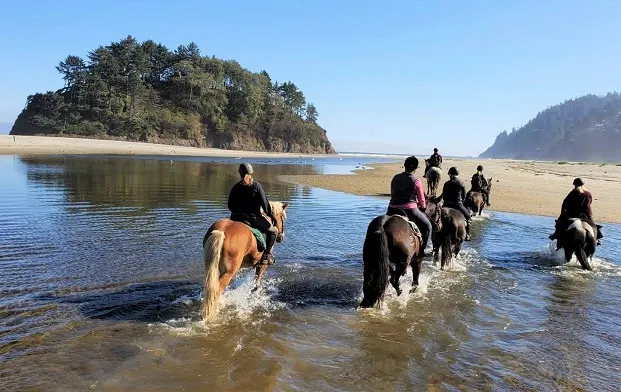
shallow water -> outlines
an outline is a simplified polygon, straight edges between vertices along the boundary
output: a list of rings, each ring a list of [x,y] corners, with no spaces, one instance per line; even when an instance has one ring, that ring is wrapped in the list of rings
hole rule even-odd
[[[397,297],[392,288],[383,310],[356,310],[362,291],[361,248],[368,222],[385,211],[386,201],[277,182],[280,174],[345,173],[355,166],[367,164],[359,158],[327,158],[313,162],[281,162],[254,160],[256,175],[272,199],[290,202],[286,241],[276,247],[277,264],[267,270],[262,293],[251,294],[253,271],[243,271],[224,295],[222,311],[207,328],[199,318],[203,273],[201,241],[206,229],[216,219],[227,215],[225,201],[236,174],[237,159],[85,157],[24,158],[0,155],[0,355],[0,390],[303,390],[615,390],[621,383],[621,313],[618,304],[621,287],[621,226],[605,225],[605,242],[596,255],[594,272],[583,272],[575,261],[564,265],[550,252],[547,238],[554,219],[493,212],[475,220],[472,242],[467,245],[452,271],[442,271],[426,260],[418,292]],[[412,273],[401,279],[406,294]]]

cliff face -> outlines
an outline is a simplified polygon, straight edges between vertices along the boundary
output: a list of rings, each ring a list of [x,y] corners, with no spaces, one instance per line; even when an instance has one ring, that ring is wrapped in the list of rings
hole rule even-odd
[[[537,116],[522,127],[509,133],[503,131],[497,137],[493,145],[479,156],[483,158],[498,158],[610,162],[621,162],[621,96],[617,93],[610,93],[604,96],[587,95],[549,108],[541,112]]]
[[[77,56],[69,56],[56,67],[65,80],[65,87],[56,91],[29,95],[25,109],[18,117],[10,133],[14,135],[67,135],[95,138],[108,138],[148,142],[149,141],[231,149],[330,154],[335,153],[324,129],[317,124],[318,110],[312,103],[308,103],[302,91],[292,82],[281,83],[273,82],[267,72],[254,73],[242,67],[235,61],[202,56],[196,44],[182,45],[173,51],[152,41],[138,42],[131,36],[107,46],[102,46],[90,52],[86,61]]]

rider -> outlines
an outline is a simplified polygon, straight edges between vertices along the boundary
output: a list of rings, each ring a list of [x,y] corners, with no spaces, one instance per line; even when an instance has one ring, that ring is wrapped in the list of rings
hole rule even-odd
[[[459,170],[455,167],[451,167],[448,172],[450,179],[444,184],[443,189],[444,206],[447,207],[453,208],[461,212],[466,220],[466,241],[471,241],[470,232],[471,216],[469,211],[465,207],[463,203],[466,195],[465,185],[459,178]]]
[[[387,212],[387,215],[398,214],[399,210],[405,212],[409,220],[415,223],[422,235],[422,255],[426,249],[429,236],[432,230],[432,225],[424,211],[426,207],[426,201],[421,180],[416,178],[413,173],[417,170],[419,164],[418,159],[414,156],[410,156],[405,160],[404,167],[405,171],[394,176],[391,182],[391,197]]]
[[[443,161],[442,157],[438,152],[438,148],[434,148],[434,152],[430,157],[428,160],[428,164],[425,169],[423,177],[426,178],[426,175],[428,171],[431,167],[436,167],[440,168],[440,166]]]
[[[562,247],[557,234],[562,230],[567,228],[568,219],[575,218],[580,218],[584,220],[597,230],[597,235],[598,245],[602,244],[599,240],[603,237],[599,226],[595,225],[592,218],[592,194],[584,188],[584,181],[580,178],[576,178],[573,182],[574,188],[565,198],[562,204],[561,213],[557,221],[555,232],[549,236],[549,240],[557,239],[557,250]]]
[[[230,192],[228,202],[228,207],[231,212],[231,220],[242,222],[246,223],[266,234],[266,248],[261,259],[260,264],[274,264],[274,259],[272,250],[276,241],[278,230],[266,217],[272,217],[271,207],[268,200],[260,183],[252,179],[253,169],[249,163],[241,163],[238,170],[241,180],[233,186]],[[261,214],[261,208],[265,214]]]
[[[486,204],[489,208],[490,205],[489,200],[489,190],[488,186],[489,184],[483,173],[483,165],[478,165],[477,168],[477,173],[473,174],[471,181],[471,185],[472,191],[481,193],[482,194]]]

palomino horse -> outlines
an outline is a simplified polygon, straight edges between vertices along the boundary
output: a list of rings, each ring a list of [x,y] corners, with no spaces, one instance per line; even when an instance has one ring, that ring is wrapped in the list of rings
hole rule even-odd
[[[435,198],[441,180],[442,170],[437,167],[430,167],[427,172],[426,176],[427,184],[427,194]],[[426,166],[428,166],[428,159],[425,159]]]
[[[209,228],[205,237],[203,250],[204,254],[205,273],[203,311],[203,318],[205,322],[216,313],[220,296],[240,268],[252,267],[256,268],[255,290],[259,288],[262,277],[268,265],[258,265],[263,253],[258,251],[256,238],[250,229],[246,224],[225,218],[217,221]],[[272,220],[278,230],[277,242],[284,242],[284,223],[286,216],[287,203],[275,202],[270,202],[272,213]]]
[[[364,277],[363,290],[364,297],[359,307],[367,308],[379,305],[383,299],[388,282],[392,284],[399,296],[402,292],[399,286],[399,279],[405,274],[408,264],[413,270],[413,283],[411,291],[415,290],[419,283],[418,279],[421,271],[422,259],[421,239],[414,233],[406,217],[381,215],[373,219],[368,227],[363,247]],[[394,269],[390,266],[394,263]]]
[[[583,269],[592,270],[591,261],[597,246],[597,238],[596,240],[597,227],[585,220],[578,218],[572,218],[563,222],[563,225],[559,225],[557,219],[557,237],[561,246],[564,250],[566,263],[570,261],[574,252]]]
[[[482,193],[470,190],[466,195],[466,199],[464,203],[465,207],[469,209],[473,215],[481,215],[482,212],[485,206],[485,201]],[[492,185],[492,179],[491,177],[487,186],[488,193],[492,192],[491,191]]]
[[[450,267],[453,261],[458,255],[461,249],[461,246],[466,236],[466,220],[462,213],[458,210],[448,207],[442,205],[443,194],[440,197],[431,199],[427,202],[426,212],[431,221],[439,221],[439,228],[432,233],[432,242],[433,246],[434,262],[438,262],[440,247],[442,248],[441,267],[442,271],[446,267]]]

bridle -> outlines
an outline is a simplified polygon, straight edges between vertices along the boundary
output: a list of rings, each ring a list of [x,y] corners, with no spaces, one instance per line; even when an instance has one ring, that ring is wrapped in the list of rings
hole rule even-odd
[[[437,217],[437,221],[433,220],[426,212],[425,210],[424,214],[426,215],[432,226],[432,231],[436,232],[441,230],[441,219],[442,206],[438,203],[434,203],[436,207],[435,206],[435,210]]]

